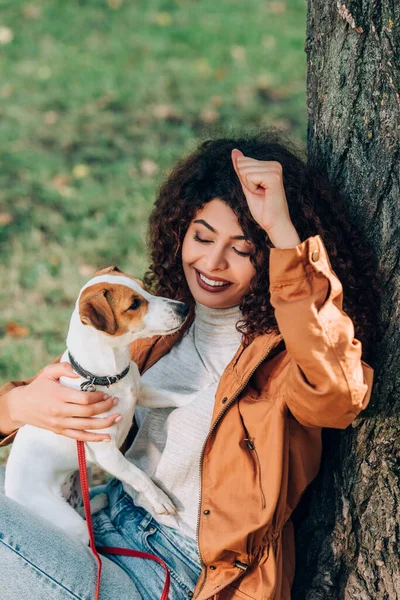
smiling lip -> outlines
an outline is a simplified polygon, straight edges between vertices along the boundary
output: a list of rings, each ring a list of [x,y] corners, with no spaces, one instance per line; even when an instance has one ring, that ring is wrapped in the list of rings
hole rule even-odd
[[[227,282],[226,280],[213,278],[206,276],[209,279],[215,281],[223,281],[227,283],[227,285],[219,286],[212,286],[203,281],[200,277],[200,272],[196,269],[195,268],[197,282],[199,286],[203,289],[212,293],[218,293],[223,291],[227,289],[233,283],[231,282]],[[202,274],[205,276],[203,273]]]

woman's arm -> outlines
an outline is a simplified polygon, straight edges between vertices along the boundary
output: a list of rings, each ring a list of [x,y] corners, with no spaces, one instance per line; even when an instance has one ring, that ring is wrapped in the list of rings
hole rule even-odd
[[[10,444],[13,440],[19,428],[23,423],[14,420],[11,416],[11,408],[15,401],[18,401],[16,397],[16,390],[20,387],[27,385],[33,381],[42,371],[41,371],[34,376],[28,379],[24,380],[10,381],[0,387],[0,447]],[[51,363],[56,363],[60,361],[61,356]]]
[[[8,392],[3,393],[0,397],[0,422],[1,426],[0,437],[0,446],[5,445],[12,440],[6,441],[6,440],[11,434],[17,431],[21,424],[12,420],[10,416],[9,405],[11,401],[11,394],[13,393],[13,389]]]
[[[288,352],[292,359],[290,375],[285,381],[285,394],[287,406],[298,421],[308,426],[345,428],[369,402],[374,372],[361,358],[362,351],[361,342],[354,338],[354,326],[349,316],[342,310],[343,292],[341,283],[333,271],[322,239],[318,234],[301,242],[291,220],[283,183],[282,165],[275,161],[261,161],[245,156],[236,148],[232,153],[232,162],[239,179],[251,213],[256,222],[264,229],[274,246],[270,252],[270,283],[271,303],[275,310],[275,316]]]
[[[28,380],[9,382],[0,389],[1,410],[6,422],[1,421],[1,430],[4,438],[0,442],[0,447],[11,443],[15,436],[18,427],[26,424],[30,424],[76,440],[87,441],[101,441],[110,437],[103,433],[95,433],[91,430],[107,428],[113,424],[119,413],[115,412],[104,417],[96,416],[110,411],[115,406],[114,398],[100,391],[86,392],[68,387],[60,383],[60,377],[74,378],[79,376],[68,362],[59,362],[59,358]]]
[[[343,292],[341,283],[332,270],[326,249],[320,236],[316,234],[293,248],[272,248],[270,255],[270,283],[271,303],[275,310],[276,319],[292,361],[290,374],[285,383],[286,404],[295,418],[304,425],[310,426],[346,428],[369,402],[373,379],[373,369],[361,360],[362,349],[361,342],[354,338],[354,328],[351,318],[342,310]]]

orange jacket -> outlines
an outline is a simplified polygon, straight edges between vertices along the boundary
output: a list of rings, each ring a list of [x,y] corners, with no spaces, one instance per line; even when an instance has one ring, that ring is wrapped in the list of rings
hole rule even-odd
[[[258,336],[246,349],[241,346],[221,377],[216,395],[211,427],[204,444],[201,461],[201,494],[198,525],[198,542],[203,568],[194,593],[195,600],[290,600],[290,589],[294,574],[294,538],[290,516],[307,486],[317,474],[321,462],[321,427],[346,428],[369,402],[374,372],[361,358],[361,343],[355,339],[352,321],[342,310],[342,285],[332,270],[321,236],[317,235],[309,238],[294,248],[270,249],[270,281],[271,301],[281,333]],[[132,356],[142,372],[164,355],[182,334],[182,330],[173,336],[141,340],[132,344]],[[15,385],[27,382],[9,382],[0,390],[2,394]],[[10,442],[15,434],[10,434],[0,445]]]

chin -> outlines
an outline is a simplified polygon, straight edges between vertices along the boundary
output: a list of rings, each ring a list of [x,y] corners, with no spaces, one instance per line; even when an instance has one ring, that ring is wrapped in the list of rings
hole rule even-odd
[[[215,298],[212,294],[206,294],[208,293],[203,294],[193,293],[191,289],[194,300],[200,304],[209,308],[228,308],[240,304],[240,300],[236,300],[233,298],[225,299],[219,298],[216,294]]]

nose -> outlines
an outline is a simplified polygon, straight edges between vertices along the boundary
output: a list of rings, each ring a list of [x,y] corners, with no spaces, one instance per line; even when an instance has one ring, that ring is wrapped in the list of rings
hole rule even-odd
[[[179,316],[186,317],[189,311],[189,306],[186,304],[182,302],[177,303],[174,308],[177,315]]]
[[[217,270],[223,270],[227,268],[227,262],[223,248],[219,248],[219,249],[215,246],[214,248],[210,248],[205,259],[205,263],[208,271],[211,272]]]

